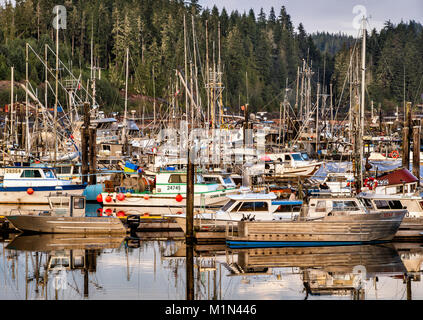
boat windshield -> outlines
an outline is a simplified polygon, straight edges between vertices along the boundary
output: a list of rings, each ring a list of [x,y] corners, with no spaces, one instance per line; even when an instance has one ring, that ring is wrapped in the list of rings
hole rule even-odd
[[[310,160],[308,154],[307,153],[303,153],[301,154],[302,158],[306,161],[309,161]]]
[[[48,169],[45,169],[43,170],[46,178],[50,179],[54,179],[55,177],[55,176],[52,170]]]
[[[233,184],[233,182],[231,178],[229,177],[223,177],[223,180],[225,184]]]
[[[221,209],[223,211],[227,211],[235,202],[235,200],[231,200],[227,202]]]
[[[291,154],[293,159],[296,161],[304,161],[304,160],[301,156],[301,154]]]
[[[353,201],[334,201],[333,204],[333,211],[358,211],[359,209],[358,205]]]

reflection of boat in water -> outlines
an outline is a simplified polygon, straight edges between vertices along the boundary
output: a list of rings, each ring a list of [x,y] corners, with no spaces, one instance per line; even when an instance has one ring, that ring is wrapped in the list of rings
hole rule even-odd
[[[30,251],[49,252],[47,251],[58,250],[93,249],[111,249],[120,247],[125,238],[124,236],[93,235],[87,236],[88,235],[68,234],[39,234],[37,235],[20,235],[16,237],[10,242],[6,248],[10,250]]]
[[[391,244],[383,245],[340,246],[336,247],[317,247],[287,248],[266,248],[240,249],[230,250],[231,254],[237,256],[237,270],[250,270],[266,268],[281,268],[288,267],[311,268],[323,268],[329,272],[353,272],[353,268],[360,265],[365,267],[367,273],[392,272],[397,273],[406,271],[399,255]]]
[[[402,276],[407,270],[398,254],[392,245],[365,245],[363,246],[317,247],[293,248],[271,248],[237,249],[233,251],[225,266],[231,271],[231,275],[245,276],[258,275],[273,275],[271,268],[298,268],[306,291],[307,295],[350,295],[355,298],[363,298],[365,292],[363,284],[366,280],[380,276]]]

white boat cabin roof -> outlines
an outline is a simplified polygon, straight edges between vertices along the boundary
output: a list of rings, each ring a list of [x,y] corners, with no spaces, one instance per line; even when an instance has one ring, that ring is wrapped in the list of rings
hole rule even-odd
[[[264,194],[256,193],[248,193],[246,194],[242,194],[230,195],[226,196],[231,200],[238,201],[255,200],[253,201],[260,200],[264,200],[262,201],[269,200],[274,200],[278,197],[273,193]]]
[[[387,194],[367,193],[363,193],[365,192],[358,194],[358,197],[365,198],[365,199],[386,200],[402,200],[406,199],[419,200],[423,199],[421,197],[416,195],[417,196],[398,194]]]

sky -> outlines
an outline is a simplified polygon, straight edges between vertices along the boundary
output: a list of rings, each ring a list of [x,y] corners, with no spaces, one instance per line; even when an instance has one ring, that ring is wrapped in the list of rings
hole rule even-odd
[[[257,16],[262,6],[267,17],[273,5],[276,15],[278,17],[281,6],[285,6],[295,26],[302,22],[307,32],[312,33],[318,31],[327,31],[332,33],[342,32],[354,36],[358,36],[357,24],[359,18],[366,14],[368,21],[368,27],[380,30],[383,26],[386,20],[390,20],[394,23],[398,23],[402,20],[406,21],[413,20],[418,21],[423,23],[423,0],[341,0],[303,0],[199,0],[199,4],[210,9],[215,5],[221,10],[224,6],[229,13],[234,10],[238,10],[240,13],[247,12],[252,8]]]

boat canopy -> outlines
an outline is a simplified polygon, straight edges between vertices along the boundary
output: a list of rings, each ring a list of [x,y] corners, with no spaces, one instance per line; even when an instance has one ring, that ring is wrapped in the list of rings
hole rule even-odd
[[[238,201],[253,200],[273,200],[277,198],[275,194],[273,193],[264,194],[254,193],[247,193],[249,194],[244,194],[228,195],[227,197],[232,200]]]

